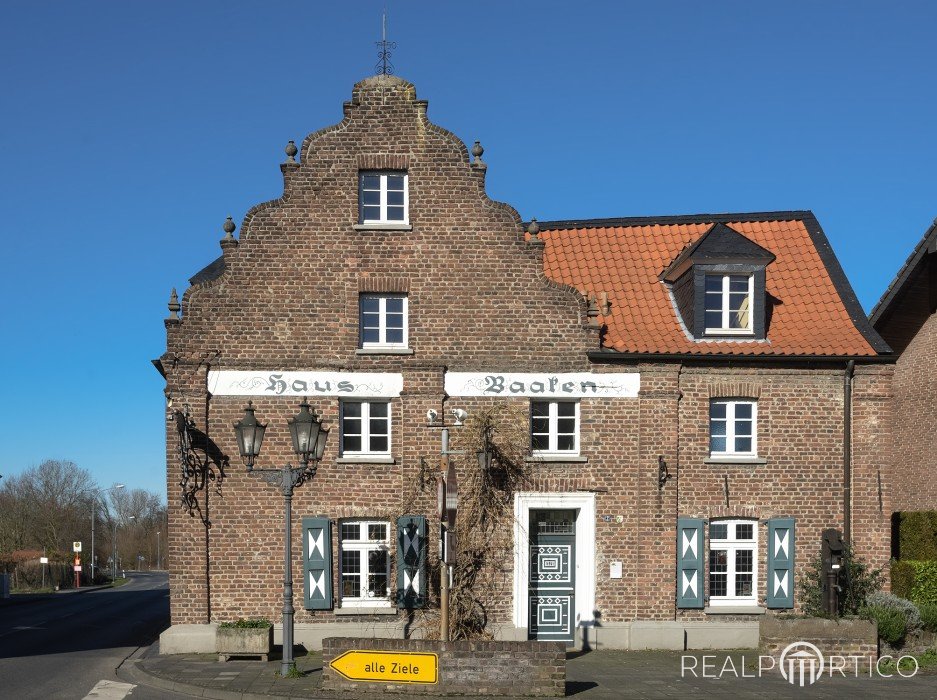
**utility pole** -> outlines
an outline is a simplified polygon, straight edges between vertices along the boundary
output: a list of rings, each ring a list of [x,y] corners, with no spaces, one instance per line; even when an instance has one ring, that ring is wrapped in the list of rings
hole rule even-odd
[[[440,612],[441,640],[445,642],[449,641],[449,567],[448,563],[449,557],[446,527],[440,523],[442,533],[443,553],[440,563]],[[450,460],[449,455],[449,431],[447,427],[442,427],[442,446],[441,471],[440,478],[444,479],[448,472]],[[443,519],[446,518],[447,510],[446,505],[447,496],[444,496],[443,505]]]

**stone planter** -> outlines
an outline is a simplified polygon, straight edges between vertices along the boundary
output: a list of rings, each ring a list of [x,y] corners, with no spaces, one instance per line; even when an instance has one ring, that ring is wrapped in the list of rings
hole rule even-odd
[[[251,628],[219,627],[217,631],[216,642],[217,651],[221,662],[225,662],[232,657],[242,657],[246,656],[259,657],[266,662],[273,645],[273,625],[263,628]]]

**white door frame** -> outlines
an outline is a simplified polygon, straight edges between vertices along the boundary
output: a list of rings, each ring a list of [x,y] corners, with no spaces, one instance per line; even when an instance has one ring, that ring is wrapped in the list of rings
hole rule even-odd
[[[529,621],[529,519],[531,510],[546,509],[578,509],[575,531],[575,567],[575,627],[594,621],[595,593],[595,494],[586,492],[568,493],[544,493],[520,492],[515,494],[514,502],[514,604],[513,621],[516,627],[528,629]]]

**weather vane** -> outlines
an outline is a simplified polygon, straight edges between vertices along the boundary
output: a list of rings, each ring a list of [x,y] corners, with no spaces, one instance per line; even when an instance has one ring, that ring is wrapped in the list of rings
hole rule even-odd
[[[386,6],[382,14],[382,41],[375,42],[378,49],[378,56],[379,60],[375,67],[376,73],[380,75],[392,75],[394,69],[392,64],[389,60],[391,56],[391,50],[396,50],[396,42],[390,42],[386,40]]]

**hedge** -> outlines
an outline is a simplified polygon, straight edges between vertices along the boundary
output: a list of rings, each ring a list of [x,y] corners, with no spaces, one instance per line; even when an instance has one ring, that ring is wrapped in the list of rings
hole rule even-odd
[[[892,562],[891,569],[892,592],[898,596],[910,600],[919,605],[937,604],[937,560],[928,561],[899,560]]]
[[[898,558],[902,560],[914,560],[918,561],[937,560],[937,511],[921,511],[917,512],[903,512],[899,514],[898,551]]]

